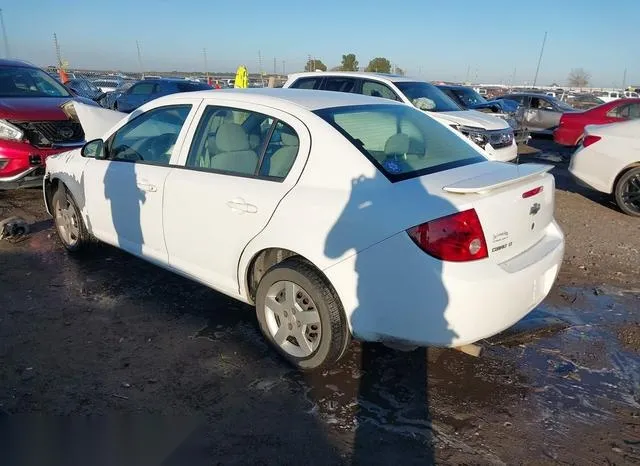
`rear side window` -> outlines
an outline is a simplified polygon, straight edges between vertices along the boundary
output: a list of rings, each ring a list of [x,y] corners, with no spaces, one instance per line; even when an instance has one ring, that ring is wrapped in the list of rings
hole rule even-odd
[[[154,83],[140,83],[130,88],[130,94],[135,95],[147,95],[152,94],[155,90],[157,85]]]
[[[405,105],[367,105],[330,108],[314,112],[333,126],[393,181],[397,181],[487,160],[476,149],[448,128],[422,112]]]
[[[344,92],[349,93],[354,92],[356,85],[356,79],[352,78],[333,77],[325,78],[325,83],[323,89],[329,91]]]
[[[306,89],[318,89],[320,84],[321,78],[300,78],[292,83],[291,88]]]
[[[188,82],[178,82],[177,85],[177,89],[181,92],[189,92],[203,90],[208,90],[212,88],[206,84],[202,83]]]

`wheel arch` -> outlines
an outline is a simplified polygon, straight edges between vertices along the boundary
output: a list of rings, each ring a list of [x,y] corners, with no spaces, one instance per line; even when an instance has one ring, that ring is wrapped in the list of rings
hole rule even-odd
[[[621,170],[619,172],[614,179],[610,190],[611,193],[615,193],[615,190],[618,183],[621,177],[630,170],[636,168],[640,167],[640,161],[636,161],[626,166]]]
[[[259,282],[270,268],[290,258],[295,257],[300,259],[314,267],[324,278],[331,287],[335,290],[335,288],[327,276],[323,273],[321,268],[314,264],[314,262],[298,252],[286,248],[278,247],[264,247],[253,254],[244,267],[240,263],[239,279],[240,277],[241,292],[251,304],[255,303],[255,297]]]

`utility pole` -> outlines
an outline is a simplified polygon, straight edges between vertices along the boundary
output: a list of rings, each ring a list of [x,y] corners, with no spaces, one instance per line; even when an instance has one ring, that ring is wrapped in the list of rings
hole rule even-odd
[[[143,78],[144,76],[144,71],[142,62],[140,46],[139,41],[136,41],[137,53],[137,55],[140,71],[141,74]]]
[[[517,69],[515,66],[513,72],[511,79],[511,86],[514,86],[515,84],[516,71]]]
[[[627,68],[625,68],[624,71],[622,85],[622,90],[624,91],[626,88],[626,84]]]
[[[5,51],[5,56],[7,59],[10,58],[10,51],[6,29],[4,21],[4,18],[2,9],[0,9],[0,22],[2,29],[3,38]]]
[[[63,64],[60,47],[59,44],[56,33],[53,34],[53,35],[55,51],[58,64],[59,68],[61,69],[63,68]]]
[[[277,73],[277,61],[275,56],[273,59],[273,74],[276,75]]]
[[[207,52],[206,48],[203,48],[204,67],[205,75],[206,73],[207,84],[209,84],[209,73],[208,69]]]
[[[285,69],[285,60],[282,60],[282,75],[285,76],[286,76]]]
[[[314,66],[311,59],[311,55],[309,53],[308,58],[307,67],[309,68],[308,71],[313,71]]]
[[[262,59],[260,49],[258,52],[259,68],[259,70],[261,81],[262,86],[264,87],[264,83],[262,65]]]
[[[545,32],[541,48],[538,62],[534,79],[533,84],[533,88],[535,89],[537,81],[541,62],[543,55],[544,49],[546,42],[547,36],[547,32]]]
[[[465,84],[468,83],[469,83],[470,73],[470,64],[468,64],[467,69]]]

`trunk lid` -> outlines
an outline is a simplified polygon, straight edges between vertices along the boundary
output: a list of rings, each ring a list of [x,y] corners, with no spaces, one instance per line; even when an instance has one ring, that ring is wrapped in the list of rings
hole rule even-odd
[[[499,162],[483,162],[421,177],[421,183],[432,193],[446,200],[451,207],[459,211],[475,209],[483,229],[488,250],[488,259],[498,263],[504,262],[532,247],[544,237],[546,228],[554,220],[555,184],[553,176],[548,172],[553,166],[538,164],[524,164],[518,165]]]

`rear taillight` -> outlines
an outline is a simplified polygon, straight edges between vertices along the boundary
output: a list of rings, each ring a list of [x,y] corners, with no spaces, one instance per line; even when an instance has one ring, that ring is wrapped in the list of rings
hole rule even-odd
[[[472,261],[488,257],[488,252],[483,230],[474,208],[465,211],[442,217],[408,229],[407,232],[414,242],[424,251],[435,258],[445,261],[457,262]]]
[[[601,140],[600,136],[591,135],[587,135],[583,140],[582,144],[585,148]]]

